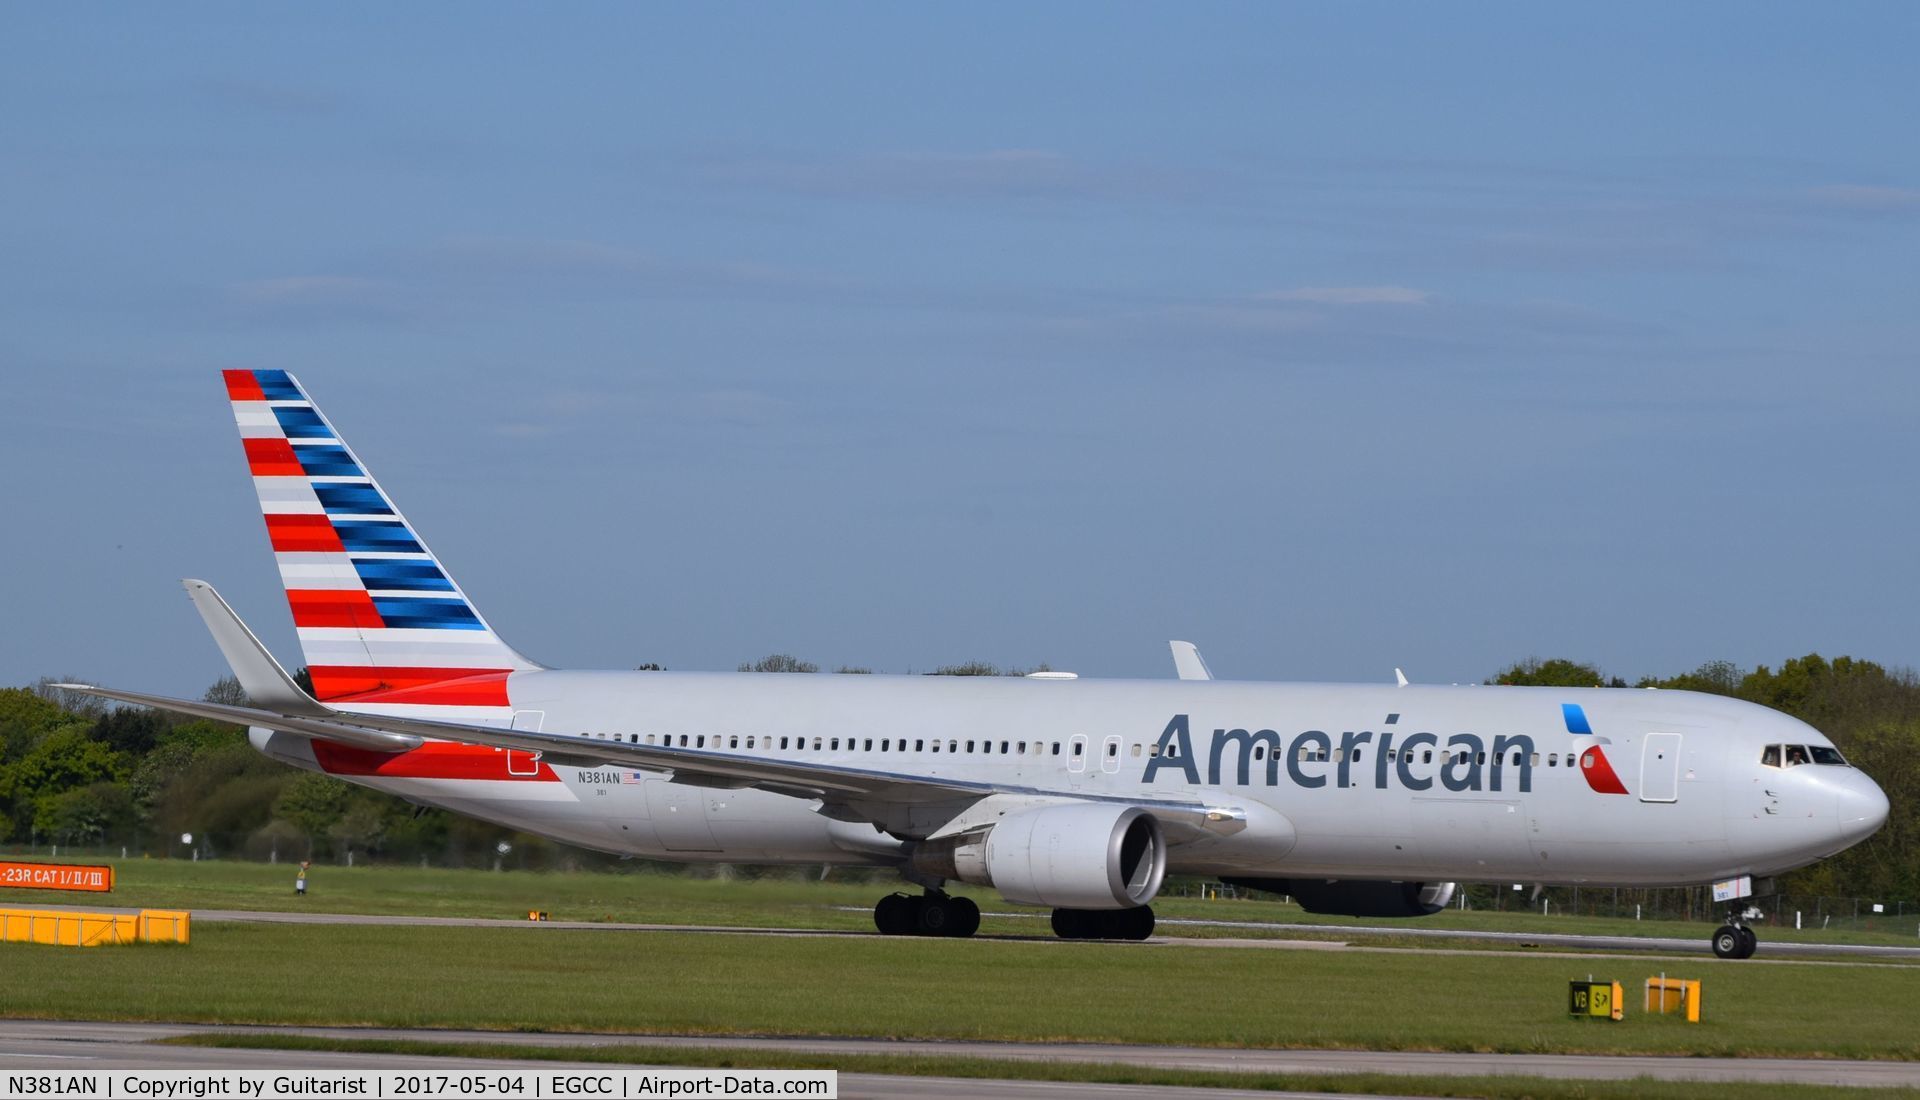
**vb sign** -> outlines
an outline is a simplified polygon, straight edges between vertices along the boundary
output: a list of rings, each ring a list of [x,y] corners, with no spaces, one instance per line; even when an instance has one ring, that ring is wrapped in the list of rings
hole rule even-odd
[[[1589,980],[1570,982],[1569,1005],[1569,1014],[1576,1017],[1621,1020],[1624,1015],[1624,999],[1622,985],[1617,982],[1602,982]]]

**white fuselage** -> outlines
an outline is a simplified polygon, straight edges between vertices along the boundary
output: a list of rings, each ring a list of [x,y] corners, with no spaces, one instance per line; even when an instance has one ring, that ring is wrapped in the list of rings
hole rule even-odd
[[[1243,876],[1678,885],[1790,870],[1841,850],[1873,831],[1885,815],[1885,798],[1867,776],[1845,765],[1785,767],[1762,764],[1765,745],[1828,745],[1804,723],[1761,707],[1702,693],[1631,690],[863,676],[532,671],[511,675],[508,707],[475,709],[458,720],[733,757],[783,758],[915,777],[986,782],[1014,797],[1124,799],[1181,797],[1240,813],[1247,827],[1170,846],[1169,871]],[[404,797],[598,850],[679,861],[902,863],[906,845],[953,815],[890,822],[888,832],[823,816],[818,800],[676,780],[667,772],[571,765],[563,755],[434,743],[404,754],[369,753],[256,729],[254,742],[273,756]],[[383,714],[423,713],[423,708],[336,706]],[[1574,707],[1592,732],[1572,732]]]

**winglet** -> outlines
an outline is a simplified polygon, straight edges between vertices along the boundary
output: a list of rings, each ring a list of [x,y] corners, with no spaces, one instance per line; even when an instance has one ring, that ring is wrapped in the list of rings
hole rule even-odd
[[[185,579],[182,583],[247,696],[256,707],[297,716],[321,717],[335,714],[300,687],[210,584],[196,579]]]
[[[1211,674],[1195,645],[1189,642],[1176,640],[1169,642],[1178,677],[1182,680],[1212,680]]]
[[[1408,686],[1409,682],[1402,669],[1397,667],[1394,669],[1397,686],[1402,687]]]

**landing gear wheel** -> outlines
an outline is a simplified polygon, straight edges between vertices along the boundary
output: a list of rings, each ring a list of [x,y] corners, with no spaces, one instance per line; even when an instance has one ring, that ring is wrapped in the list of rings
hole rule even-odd
[[[1151,936],[1155,927],[1155,918],[1150,905],[1120,911],[1115,914],[1117,928],[1109,934],[1114,938],[1137,941],[1144,941]]]
[[[917,929],[917,934],[925,936],[947,936],[955,915],[951,906],[951,900],[943,895],[930,894],[919,899]]]
[[[976,903],[966,897],[953,897],[946,900],[949,911],[949,924],[944,934],[951,937],[964,938],[973,936],[978,930],[980,922],[980,912]]]
[[[916,924],[915,899],[905,895],[895,893],[882,898],[874,907],[874,922],[878,931],[885,935],[903,935],[913,933]]]
[[[1731,925],[1726,925],[1717,929],[1712,939],[1712,948],[1716,956],[1723,959],[1735,959],[1747,957],[1743,952],[1747,947],[1746,931],[1742,928]]]
[[[1091,938],[1095,934],[1090,927],[1092,914],[1087,911],[1057,908],[1053,910],[1050,923],[1055,934],[1059,938],[1071,940]]]
[[[1740,926],[1738,930],[1742,940],[1741,952],[1737,957],[1744,959],[1752,957],[1756,951],[1758,942],[1757,935],[1750,927]]]
[[[1155,920],[1151,907],[1142,906],[1121,910],[1098,910],[1054,909],[1051,920],[1054,933],[1062,939],[1085,939],[1144,940],[1150,937],[1155,927]]]

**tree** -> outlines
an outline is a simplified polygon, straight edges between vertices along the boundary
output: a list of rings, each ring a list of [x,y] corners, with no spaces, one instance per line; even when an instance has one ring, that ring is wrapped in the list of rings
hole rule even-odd
[[[1001,676],[1000,668],[990,663],[977,661],[970,661],[965,663],[940,667],[927,674],[935,676]]]
[[[244,707],[250,705],[250,701],[236,676],[229,675],[216,680],[203,695],[203,701],[222,705]]]
[[[46,797],[35,814],[39,830],[61,844],[97,845],[131,827],[137,815],[126,785],[110,782],[98,782]]]
[[[751,664],[741,664],[737,668],[741,672],[781,673],[818,673],[819,666],[811,662],[800,660],[788,654],[776,653]]]
[[[106,712],[93,724],[89,735],[95,740],[106,744],[115,751],[136,755],[144,753],[152,749],[169,723],[161,712],[149,708],[122,706]]]
[[[274,816],[287,821],[296,827],[311,840],[327,837],[329,830],[345,811],[350,793],[350,787],[344,782],[325,775],[310,772],[301,774],[285,787],[273,807]]]
[[[6,777],[0,781],[0,790],[11,795],[16,827],[45,831],[40,815],[50,810],[55,799],[65,792],[100,782],[118,782],[126,778],[127,761],[103,743],[89,739],[81,730],[69,726],[45,736],[16,762],[6,767]]]
[[[1526,686],[1575,687],[1626,687],[1625,682],[1617,677],[1609,679],[1593,666],[1558,658],[1542,661],[1537,658],[1529,658],[1519,662],[1486,681],[1491,684]]]
[[[835,669],[835,674],[846,674],[867,675],[872,673],[871,668],[841,665]]]
[[[1644,677],[1634,685],[1640,688],[1657,688],[1671,690],[1689,690],[1731,696],[1739,693],[1745,673],[1730,661],[1714,660],[1703,664],[1693,671],[1669,678]]]

